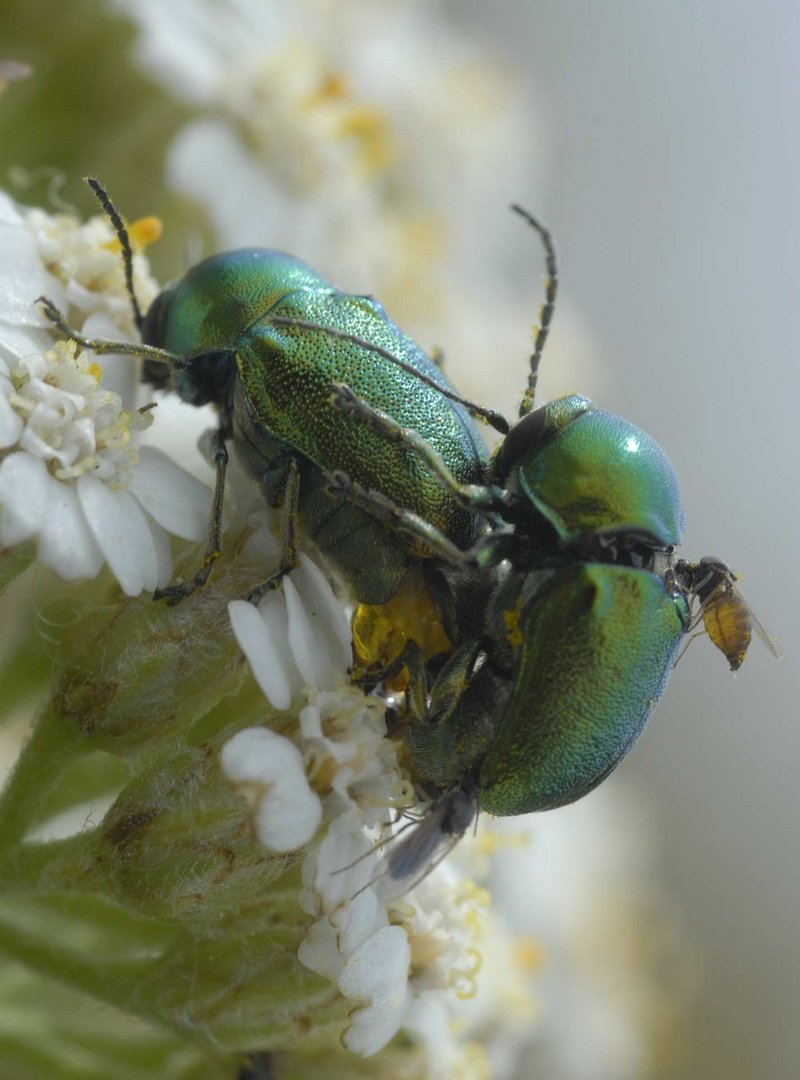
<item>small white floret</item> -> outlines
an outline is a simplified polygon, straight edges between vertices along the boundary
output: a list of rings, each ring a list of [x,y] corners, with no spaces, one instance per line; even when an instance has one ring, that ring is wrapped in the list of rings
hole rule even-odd
[[[324,576],[306,555],[300,555],[300,564],[291,574],[286,576],[279,587],[269,592],[255,605],[245,601],[232,601],[228,607],[232,630],[249,663],[257,682],[275,709],[288,710],[293,696],[302,689],[327,690],[343,682],[350,659],[350,635],[346,615]]]
[[[322,810],[320,800],[307,783],[302,756],[291,741],[267,728],[248,728],[237,733],[222,747],[221,762],[223,772],[239,791],[247,797],[254,807],[254,823],[259,842],[271,851],[285,853],[301,848],[311,840],[321,822]]]

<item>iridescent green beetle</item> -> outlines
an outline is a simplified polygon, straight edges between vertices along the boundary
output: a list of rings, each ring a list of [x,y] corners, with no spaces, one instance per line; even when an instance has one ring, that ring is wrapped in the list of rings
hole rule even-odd
[[[538,364],[553,312],[557,285],[555,257],[548,232],[525,214],[543,238],[548,260],[548,287],[520,419],[494,455],[482,486],[458,486],[443,463],[414,431],[401,431],[392,418],[369,409],[342,389],[340,402],[390,438],[414,450],[463,507],[494,516],[507,527],[490,530],[470,551],[458,551],[424,521],[339,477],[339,483],[353,498],[424,541],[453,566],[507,567],[490,598],[483,637],[460,645],[436,679],[429,695],[416,694],[427,705],[412,717],[405,738],[412,773],[435,800],[421,825],[389,852],[378,886],[385,895],[401,894],[438,862],[469,826],[479,808],[497,815],[517,815],[569,804],[591,791],[613,771],[639,737],[664,691],[687,633],[709,606],[706,587],[718,563],[688,564],[675,558],[685,524],[678,479],[666,453],[647,433],[625,420],[596,408],[587,398],[571,394],[532,411]]]
[[[504,816],[547,810],[576,801],[602,782],[628,753],[646,725],[666,687],[691,621],[690,594],[676,574],[674,553],[683,533],[683,511],[677,479],[668,457],[655,440],[629,422],[597,409],[584,397],[561,398],[525,418],[514,429],[495,460],[495,480],[502,480],[507,519],[516,522],[512,530],[491,536],[462,558],[480,566],[502,554],[509,568],[489,600],[484,637],[458,647],[433,685],[425,711],[411,720],[405,739],[412,773],[435,800],[419,829],[390,851],[378,886],[386,898],[405,892],[459,840],[479,809]]]
[[[446,463],[457,483],[470,484],[484,477],[488,453],[470,413],[478,414],[503,427],[497,415],[459,398],[440,369],[390,318],[373,298],[342,293],[299,259],[266,249],[244,249],[209,257],[159,294],[144,317],[138,309],[132,287],[130,250],[125,226],[100,183],[88,181],[115,225],[125,257],[130,294],[143,345],[88,340],[71,330],[55,307],[44,299],[45,310],[55,325],[94,352],[126,352],[144,357],[147,380],[160,387],[169,385],[193,405],[215,404],[220,422],[210,448],[218,472],[213,517],[204,565],[192,579],[155,593],[174,604],[205,583],[221,548],[221,519],[228,441],[232,442],[271,505],[284,507],[284,549],[280,568],[268,579],[249,592],[254,603],[295,565],[295,521],[299,518],[305,532],[325,554],[355,600],[372,605],[388,602],[413,567],[430,563],[430,552],[419,539],[384,525],[381,520],[328,488],[327,473],[342,468],[361,486],[382,491],[386,497],[422,517],[459,549],[471,546],[485,527],[482,517],[455,500],[417,458],[334,404],[333,385],[347,383],[365,404],[387,412],[399,425],[413,427]]]
[[[445,791],[466,780],[474,786],[480,808],[502,815],[528,813],[575,801],[601,782],[628,752],[645,725],[664,690],[690,620],[688,595],[669,572],[684,527],[678,480],[666,455],[652,438],[628,422],[594,408],[588,399],[570,396],[531,414],[525,443],[507,441],[497,460],[497,473],[518,502],[509,502],[507,513],[518,521],[504,548],[512,568],[491,599],[481,665],[470,675],[460,699],[447,690],[470,658],[466,647],[457,652],[432,695],[448,702],[443,715],[431,714],[411,728],[407,740],[411,757],[423,776]]]
[[[176,373],[175,389],[194,404],[210,399],[220,408],[220,422],[271,505],[296,502],[304,531],[330,559],[357,601],[378,604],[393,596],[412,562],[424,556],[423,547],[394,530],[388,531],[371,516],[328,492],[323,472],[343,468],[365,486],[381,490],[394,501],[422,515],[459,546],[477,538],[479,518],[454,501],[427,470],[409,466],[407,453],[331,403],[331,383],[347,382],[358,395],[424,435],[466,484],[481,477],[487,453],[469,413],[441,392],[453,390],[438,367],[387,316],[381,305],[371,298],[341,293],[296,258],[263,249],[247,249],[210,257],[156,298],[141,327],[144,341],[177,355],[194,357],[192,366]],[[287,550],[282,570],[291,569],[294,556]],[[178,585],[171,590],[176,597],[188,591]],[[211,367],[213,377],[204,380],[202,371]]]

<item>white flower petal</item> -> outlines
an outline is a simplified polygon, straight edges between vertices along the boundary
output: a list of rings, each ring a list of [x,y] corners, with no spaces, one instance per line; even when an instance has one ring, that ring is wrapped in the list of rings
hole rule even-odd
[[[247,659],[258,684],[275,709],[287,710],[291,704],[292,690],[288,673],[293,670],[286,643],[280,633],[274,633],[258,608],[246,601],[231,601],[228,606],[229,617],[234,636]],[[268,615],[276,603],[282,604],[282,598],[274,594],[260,601]]]
[[[259,840],[268,849],[278,852],[288,852],[304,846],[314,835],[321,821],[322,809],[319,797],[309,788],[301,753],[291,741],[267,728],[249,728],[239,732],[224,745],[221,752],[221,766],[226,776],[236,784],[257,785],[255,825]]]
[[[319,612],[343,646],[342,653],[344,667],[350,662],[352,634],[349,620],[340,602],[334,593],[328,579],[318,565],[303,552],[299,556],[300,565],[295,572],[295,578],[303,581],[302,591],[306,605],[311,607],[313,613]]]
[[[389,925],[385,907],[381,904],[375,891],[371,888],[361,890],[346,903],[341,905],[333,911],[329,917],[332,924],[337,928],[340,952],[345,956],[350,955],[380,930]]]
[[[336,982],[342,970],[344,959],[338,947],[338,931],[327,916],[318,920],[313,924],[298,950],[298,958],[305,967]]]
[[[15,203],[6,192],[0,190],[0,224],[5,225],[22,226],[22,218]]]
[[[133,410],[137,405],[139,385],[139,362],[135,357],[124,354],[104,354],[96,357],[97,362],[103,369],[103,388],[119,395],[126,409]],[[103,338],[111,340],[120,340],[120,329],[107,312],[97,311],[89,315],[80,329],[82,334],[90,338]]]
[[[94,539],[79,502],[75,488],[59,482],[48,475],[47,498],[44,516],[40,527],[38,545],[38,558],[66,580],[96,577],[103,565],[103,556]]]
[[[314,836],[322,820],[322,805],[318,796],[310,789],[304,771],[300,777],[295,769],[291,774],[287,769],[287,774],[276,780],[274,785],[261,801],[255,819],[256,832],[260,843],[269,850],[281,853],[289,852],[304,847]],[[302,758],[294,746],[286,740],[289,746],[298,753],[299,761],[302,769]]]
[[[169,532],[186,540],[198,541],[206,538],[208,534],[213,494],[207,486],[186,472],[162,451],[151,446],[142,446],[139,450],[139,461],[132,471],[128,488],[152,517]]]
[[[249,526],[254,530],[244,545],[243,555],[246,560],[259,561],[268,566],[277,564],[281,554],[281,544],[273,533],[271,526],[271,520],[273,516],[269,510],[260,510],[246,514],[250,502],[247,498],[248,492],[257,491],[257,487],[248,481],[246,487],[240,476],[238,480],[240,490],[235,492],[236,506],[245,514]],[[262,505],[264,501],[259,499]]]
[[[300,553],[300,566],[296,572],[303,580],[303,593],[307,604],[311,603],[321,613],[344,647],[343,655],[345,664],[350,662],[350,648],[352,637],[349,620],[323,572],[309,556]]]
[[[346,646],[341,635],[343,625],[347,627],[347,620],[341,607],[327,584],[328,597],[323,600],[325,591],[318,577],[321,573],[308,558],[302,557],[302,561],[290,577],[285,577],[283,582],[288,618],[288,638],[292,654],[305,685],[318,689],[328,689],[339,683],[350,661],[350,637],[348,629]]]
[[[313,888],[319,897],[323,910],[330,912],[368,886],[375,876],[377,854],[370,855],[373,844],[364,832],[361,820],[356,811],[348,811],[337,816],[329,826],[328,833],[316,853],[310,868],[311,874],[305,879]]]
[[[0,449],[6,449],[17,443],[22,433],[24,425],[22,419],[11,406],[8,400],[8,394],[13,390],[10,381],[6,376],[0,374]]]
[[[400,926],[386,926],[373,935],[348,957],[339,982],[340,988],[346,996],[366,1000],[385,1001],[405,992],[411,958],[411,951],[406,932]]]
[[[6,547],[12,547],[34,536],[41,527],[47,508],[50,477],[44,462],[23,451],[8,455],[0,464],[0,543]]]
[[[305,686],[319,688],[318,678],[325,673],[319,670],[317,661],[320,659],[318,647],[320,643],[312,627],[304,605],[289,575],[283,578],[283,584],[288,620],[287,636],[294,660]]]
[[[158,578],[158,564],[153,539],[143,511],[132,495],[122,490],[112,490],[109,486],[89,475],[83,475],[76,484],[79,499],[93,536],[124,592],[131,596],[138,595],[146,586],[146,582],[155,582]]]
[[[342,1044],[349,1050],[364,1057],[371,1057],[385,1047],[398,1032],[404,1021],[411,999],[410,995],[407,991],[405,995],[398,994],[392,1001],[377,1002],[354,1011],[351,1015],[350,1024],[341,1035]]]
[[[45,330],[34,327],[13,324],[0,319],[0,350],[7,358],[6,364],[11,371],[17,366],[19,359],[34,355],[39,355],[52,346],[53,340],[50,334]]]
[[[214,474],[203,454],[195,449],[207,428],[217,426],[218,418],[213,405],[193,406],[181,400],[174,392],[156,391],[147,386],[145,393],[147,402],[156,402],[155,422],[143,432],[138,443],[139,451],[147,444],[163,452],[174,462],[180,461],[182,467],[209,487],[213,485]]]
[[[408,985],[411,952],[406,932],[398,926],[388,926],[379,931],[347,958],[338,981],[339,988],[346,997],[367,1002],[367,1006],[352,1015],[350,1025],[341,1038],[345,1046],[363,1056],[370,1056],[384,1047],[399,1030],[411,1000]]]
[[[145,589],[152,591],[158,588],[163,588],[171,582],[173,574],[172,548],[169,534],[155,521],[146,515],[147,525],[150,531],[155,557],[155,577],[151,584],[150,580],[145,581]]]
[[[34,302],[41,294],[49,297],[61,308],[64,304],[63,286],[45,268],[41,260],[35,237],[22,222],[10,225],[0,222],[0,250],[4,254],[0,264],[0,320],[10,326],[39,327],[46,328],[51,326]]]

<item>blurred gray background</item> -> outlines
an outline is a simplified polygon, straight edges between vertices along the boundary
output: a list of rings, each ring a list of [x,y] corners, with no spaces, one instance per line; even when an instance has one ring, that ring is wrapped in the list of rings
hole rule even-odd
[[[682,482],[688,525],[684,551],[690,556],[717,554],[742,573],[745,596],[782,645],[785,657],[777,664],[756,640],[737,678],[707,641],[695,642],[679,666],[651,728],[618,774],[645,784],[661,823],[664,875],[681,905],[699,953],[700,980],[684,1063],[667,1074],[682,1078],[785,1080],[800,1075],[800,854],[797,769],[800,762],[797,697],[798,607],[798,356],[800,352],[800,6],[791,2],[607,0],[603,3],[551,0],[493,5],[451,0],[451,15],[476,27],[486,42],[511,53],[532,78],[547,137],[548,165],[542,190],[498,192],[502,198],[525,200],[550,224],[558,243],[564,300],[592,334],[602,361],[597,401],[653,433],[670,453]]]

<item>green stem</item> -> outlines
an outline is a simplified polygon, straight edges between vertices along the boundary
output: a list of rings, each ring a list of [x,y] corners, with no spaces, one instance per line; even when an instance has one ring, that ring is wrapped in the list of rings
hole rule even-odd
[[[10,549],[0,549],[0,595],[5,589],[17,576],[25,571],[33,560],[34,552],[33,543],[27,542]]]
[[[81,951],[63,944],[74,937],[79,943],[82,935],[79,922],[74,925],[74,934],[64,934],[65,924],[58,918],[53,919],[54,929],[49,932],[43,919],[18,918],[13,908],[2,905],[0,909],[0,951],[40,973],[54,978],[103,1001],[116,1005],[124,1009],[130,1006],[133,988],[157,968],[161,958],[156,949],[155,955],[149,954],[113,958],[105,957],[95,948],[85,947]]]
[[[0,855],[0,893],[61,890],[74,887],[93,888],[89,877],[91,867],[86,837],[83,832],[67,838],[44,842],[22,844],[17,848]]]
[[[85,739],[76,727],[63,719],[50,706],[40,716],[36,722],[29,740],[22,750],[12,773],[0,797],[0,857],[16,848],[22,841],[36,818],[37,810],[66,770],[85,747]]]

